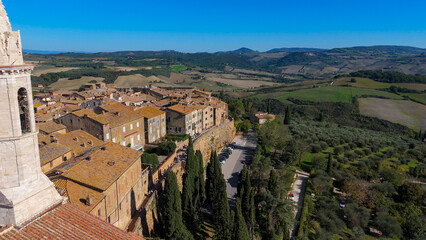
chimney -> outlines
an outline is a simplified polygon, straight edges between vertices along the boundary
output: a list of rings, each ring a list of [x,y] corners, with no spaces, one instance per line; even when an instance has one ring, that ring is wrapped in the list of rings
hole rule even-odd
[[[107,163],[109,166],[114,166],[115,165],[115,161],[111,161]]]
[[[85,158],[85,160],[90,161],[91,161],[91,157],[89,156]]]
[[[102,146],[100,149],[103,151],[106,151],[106,146]]]
[[[54,143],[57,142],[56,137],[54,136],[50,136],[50,143]]]
[[[88,206],[92,206],[93,202],[93,200],[91,196],[89,195],[88,195],[85,200],[86,200],[86,205]]]

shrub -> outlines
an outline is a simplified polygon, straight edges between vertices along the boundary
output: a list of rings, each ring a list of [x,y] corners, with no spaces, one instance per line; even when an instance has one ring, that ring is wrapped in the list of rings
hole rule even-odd
[[[327,160],[322,156],[314,156],[312,159],[312,165],[313,169],[322,170],[326,170],[327,166]]]
[[[312,144],[310,145],[311,147],[311,152],[314,153],[318,153],[322,151],[322,149],[320,145],[318,144]]]
[[[354,153],[358,155],[360,157],[364,156],[364,152],[357,149],[357,150],[354,151]]]
[[[370,148],[364,148],[363,151],[365,155],[370,155],[372,152]]]
[[[378,230],[382,231],[382,232],[385,236],[392,237],[400,238],[402,235],[402,230],[400,225],[398,221],[394,218],[384,213],[378,213],[377,216],[374,221],[374,224]]]
[[[329,146],[326,142],[322,141],[319,143],[319,144],[322,150],[326,150]]]
[[[159,164],[158,155],[154,153],[150,153],[144,152],[142,156],[142,163],[151,165],[152,171],[156,171],[158,167]]]
[[[167,156],[169,155],[175,151],[177,147],[175,143],[173,142],[164,142],[163,144],[162,142],[157,151],[157,152],[159,155],[163,155]]]
[[[334,154],[339,155],[343,153],[344,152],[344,148],[340,146],[338,146],[334,148]]]

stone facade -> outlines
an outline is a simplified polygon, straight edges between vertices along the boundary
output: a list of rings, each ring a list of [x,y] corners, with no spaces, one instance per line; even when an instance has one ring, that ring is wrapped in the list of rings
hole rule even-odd
[[[2,105],[0,109],[0,225],[20,225],[52,206],[62,202],[62,199],[56,191],[52,182],[41,172],[39,152],[33,105],[33,99],[31,89],[31,73],[33,66],[23,66],[23,60],[19,32],[12,32],[10,24],[3,5],[0,0],[0,67],[0,87],[0,101]]]
[[[226,121],[220,125],[213,128],[208,131],[202,135],[194,141],[194,150],[200,150],[203,155],[204,161],[205,167],[210,159],[210,155],[213,150],[217,150],[220,147],[232,143],[236,133],[236,130],[234,125],[234,121]]]

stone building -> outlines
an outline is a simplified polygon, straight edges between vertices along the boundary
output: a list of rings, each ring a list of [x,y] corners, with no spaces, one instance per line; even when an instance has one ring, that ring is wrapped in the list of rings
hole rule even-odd
[[[177,104],[166,109],[167,117],[167,130],[169,134],[188,134],[192,137],[198,134],[202,134],[202,124],[203,106],[186,105],[182,104]]]
[[[255,123],[256,124],[262,125],[269,121],[273,121],[275,119],[275,115],[267,113],[262,112],[258,112],[251,115],[251,122]]]
[[[141,207],[146,194],[148,193],[149,173],[147,169],[142,170],[141,165],[141,152],[110,142],[103,146],[66,163],[63,164],[57,168],[63,174],[58,177],[53,177],[56,186],[61,195],[66,196],[71,204],[100,218],[116,226],[121,229],[126,229],[132,218]]]
[[[50,121],[48,122],[42,123],[38,123],[37,125],[40,134],[48,135],[49,134],[58,133],[65,134],[66,132],[66,128],[64,125],[55,123],[56,122]]]
[[[36,127],[34,114],[31,78],[32,65],[24,65],[19,31],[12,31],[11,26],[3,5],[0,0],[0,100],[1,104],[0,111],[0,226],[5,226],[10,224],[18,226],[23,224],[40,213],[63,201],[56,191],[52,183],[41,171]]]
[[[166,122],[166,112],[160,110],[152,107],[146,107],[141,109],[137,110],[142,116],[144,116],[145,135],[145,139],[146,143],[152,144],[153,143],[157,143],[161,140],[164,139],[167,133]]]
[[[58,122],[66,126],[68,131],[79,130],[79,129],[87,132],[99,139],[108,142],[118,143],[124,146],[129,146],[134,149],[142,149],[145,144],[145,140],[144,117],[137,111],[135,111],[133,107],[127,107],[118,102],[113,104],[100,106],[94,110],[84,109],[70,113],[58,119]]]
[[[0,100],[1,104],[0,111],[0,239],[15,239],[19,240],[36,239],[79,239],[83,240],[96,239],[130,239],[137,240],[142,238],[119,229],[77,208],[63,202],[63,198],[59,195],[53,184],[41,171],[36,127],[34,113],[31,86],[31,73],[33,66],[23,64],[21,45],[19,32],[13,32],[3,5],[2,1],[0,0]]]

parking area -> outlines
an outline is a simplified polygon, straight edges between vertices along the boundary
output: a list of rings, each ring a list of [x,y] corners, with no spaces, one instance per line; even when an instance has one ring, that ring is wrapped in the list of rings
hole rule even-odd
[[[227,182],[227,191],[228,199],[232,208],[235,204],[235,197],[234,197],[237,192],[238,176],[243,167],[245,163],[251,162],[255,151],[256,145],[255,133],[252,131],[246,136],[239,136],[235,137],[233,147],[232,145],[233,150],[226,150],[226,148],[221,152],[224,153],[220,155],[220,159],[222,164],[222,170],[224,177]]]

